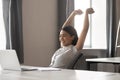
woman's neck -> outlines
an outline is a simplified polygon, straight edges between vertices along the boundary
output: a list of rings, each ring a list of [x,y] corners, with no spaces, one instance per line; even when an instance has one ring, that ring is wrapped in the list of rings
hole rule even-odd
[[[73,46],[72,45],[72,44],[71,45],[63,46],[60,47],[64,47],[62,48],[67,47]]]

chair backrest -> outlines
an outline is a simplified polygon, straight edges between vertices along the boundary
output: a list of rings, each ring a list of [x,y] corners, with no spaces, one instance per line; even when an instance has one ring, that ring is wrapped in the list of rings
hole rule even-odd
[[[84,54],[80,53],[76,55],[74,59],[70,64],[68,67],[68,69],[74,69],[75,66],[78,61],[83,55]]]

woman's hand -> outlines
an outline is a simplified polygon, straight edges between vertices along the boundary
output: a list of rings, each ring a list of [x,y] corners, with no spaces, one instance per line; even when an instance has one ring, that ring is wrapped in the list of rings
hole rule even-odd
[[[86,13],[89,14],[93,14],[94,12],[93,8],[87,8]]]
[[[82,10],[78,9],[79,10],[75,10],[74,9],[73,14],[78,15],[80,15],[84,12]]]

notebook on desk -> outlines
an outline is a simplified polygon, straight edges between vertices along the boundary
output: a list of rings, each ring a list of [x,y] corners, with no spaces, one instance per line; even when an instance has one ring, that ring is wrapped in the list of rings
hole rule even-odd
[[[2,69],[7,70],[12,70],[25,71],[38,70],[35,68],[21,68],[21,65],[20,64],[15,50],[0,50],[0,64],[2,68]]]

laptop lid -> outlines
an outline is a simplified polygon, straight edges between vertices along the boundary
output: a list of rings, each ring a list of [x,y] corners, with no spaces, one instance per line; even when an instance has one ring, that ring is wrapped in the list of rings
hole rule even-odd
[[[21,69],[18,59],[17,55],[15,50],[0,50],[0,62],[2,69],[9,70],[21,70]]]

